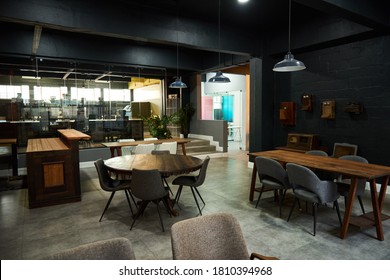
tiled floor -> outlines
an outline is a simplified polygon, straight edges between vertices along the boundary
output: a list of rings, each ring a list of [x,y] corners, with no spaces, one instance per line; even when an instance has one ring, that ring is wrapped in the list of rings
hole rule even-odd
[[[170,217],[161,206],[166,232],[162,232],[154,205],[149,206],[144,215],[135,225],[131,232],[129,229],[132,219],[123,193],[116,194],[108,211],[100,223],[99,219],[109,195],[100,189],[95,167],[81,169],[82,202],[34,209],[28,209],[27,189],[0,192],[0,259],[39,259],[63,249],[98,240],[122,236],[132,241],[137,259],[171,259],[170,227],[175,222],[197,216],[198,212],[191,193],[188,189],[183,190],[178,217]],[[283,210],[283,219],[279,218],[278,207],[270,193],[264,195],[257,210],[254,202],[248,202],[248,192],[252,170],[247,167],[247,157],[245,152],[237,150],[224,157],[212,157],[209,166],[205,183],[199,190],[207,204],[203,209],[203,215],[218,212],[228,212],[234,214],[240,221],[248,247],[247,251],[276,256],[281,259],[390,259],[390,219],[383,222],[385,240],[381,242],[375,238],[376,232],[373,227],[362,230],[350,227],[346,240],[341,240],[338,235],[340,229],[335,211],[330,207],[320,207],[318,215],[317,236],[312,236],[312,217],[309,213],[295,211],[289,223],[285,221],[293,198],[291,193],[287,194]],[[390,200],[387,196],[383,211],[390,215]],[[369,192],[365,196],[365,207],[370,210]],[[353,211],[359,215],[360,209],[356,201]],[[344,209],[343,199],[339,199],[340,207]],[[171,186],[174,193],[177,187]]]

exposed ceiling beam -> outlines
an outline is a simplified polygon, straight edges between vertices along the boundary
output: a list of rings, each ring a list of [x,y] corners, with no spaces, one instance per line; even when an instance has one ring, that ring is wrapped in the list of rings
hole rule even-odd
[[[382,31],[387,33],[390,32],[390,11],[388,1],[359,0],[360,1],[352,0],[293,0],[296,2],[332,15],[335,15],[374,29],[378,31]],[[376,2],[374,6],[372,2]]]
[[[39,48],[40,39],[42,31],[42,26],[40,25],[35,25],[34,30],[33,42],[32,47],[32,54],[35,55],[37,54],[38,46]]]

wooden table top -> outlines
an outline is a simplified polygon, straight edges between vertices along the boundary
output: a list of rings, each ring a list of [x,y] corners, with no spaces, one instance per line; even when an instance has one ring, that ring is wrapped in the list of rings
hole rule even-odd
[[[390,167],[380,165],[357,162],[330,157],[324,157],[283,150],[272,150],[270,151],[254,152],[247,154],[251,156],[262,156],[274,159],[280,162],[287,163],[296,163],[308,167],[337,173],[345,175],[353,176],[359,178],[364,178],[368,180],[390,175]]]
[[[29,139],[28,142],[26,153],[37,152],[57,151],[64,150],[69,150],[69,148],[62,142],[60,138],[37,138],[35,139]]]
[[[59,129],[58,132],[64,136],[66,138],[70,140],[87,140],[91,139],[91,136],[88,135],[77,130],[73,129]]]
[[[182,155],[170,154],[158,154],[154,155],[150,154],[138,154],[136,155],[132,155],[120,156],[111,158],[104,161],[104,163],[109,170],[113,172],[121,173],[126,174],[131,174],[133,168],[146,170],[157,169],[163,176],[167,176],[176,175],[187,173],[200,169],[204,161],[196,157]]]
[[[107,147],[113,147],[132,146],[136,146],[140,144],[160,144],[166,142],[177,142],[177,144],[184,144],[190,142],[191,142],[191,140],[187,138],[172,138],[168,139],[151,140],[147,141],[138,141],[118,142],[105,142],[101,144]]]
[[[4,138],[0,139],[0,145],[9,144],[15,144],[17,143],[17,139],[15,138]]]

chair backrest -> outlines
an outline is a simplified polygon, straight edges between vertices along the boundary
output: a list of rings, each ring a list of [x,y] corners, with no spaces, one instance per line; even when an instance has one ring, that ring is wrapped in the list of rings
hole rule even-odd
[[[133,142],[136,140],[134,139],[118,139],[117,142]]]
[[[345,143],[334,143],[333,153],[333,157],[338,158],[345,155],[356,155],[357,153],[358,146],[356,145]]]
[[[135,146],[125,146],[121,147],[121,155],[129,155],[133,154],[134,150],[135,150]]]
[[[162,198],[168,194],[168,190],[165,189],[160,173],[157,169],[152,170],[148,170],[132,169],[132,176],[131,191],[134,196],[142,200],[154,200]]]
[[[171,228],[171,237],[173,260],[237,260],[249,260],[249,256],[246,244],[239,222],[232,214],[222,213],[201,216],[181,221],[174,224]]]
[[[99,159],[94,162],[94,166],[95,165],[97,171],[100,185],[103,190],[110,191],[111,186],[113,181],[109,175],[108,171],[105,165],[104,166],[104,161],[101,159]]]
[[[153,143],[149,144],[140,144],[136,146],[133,152],[135,154],[150,154],[154,148],[155,148]]]
[[[315,155],[319,156],[323,156],[327,157],[328,155],[325,151],[319,150],[309,150],[311,151],[306,151],[305,154]]]
[[[170,154],[170,151],[168,150],[154,150],[150,153],[153,154]]]
[[[135,255],[133,250],[132,243],[126,238],[120,237],[106,240],[98,241],[92,243],[80,245],[74,248],[64,250],[50,256],[45,259],[58,260],[136,260]]]
[[[152,137],[148,138],[144,138],[144,141],[149,141],[158,140],[158,138]]]
[[[258,174],[260,181],[264,179],[268,179],[275,180],[287,188],[290,186],[287,173],[283,166],[277,161],[269,158],[259,156],[255,158],[255,161]]]
[[[177,152],[177,143],[176,141],[174,142],[164,142],[159,145],[158,149],[161,150],[167,150],[171,153],[169,154],[176,154]]]
[[[202,166],[198,175],[196,181],[192,186],[194,186],[194,187],[202,185],[204,183],[206,176],[207,169],[210,159],[209,155],[208,157],[207,155],[202,164]]]
[[[299,189],[304,189],[312,192],[317,195],[321,203],[333,202],[339,195],[337,191],[337,184],[332,181],[321,181],[318,177],[313,171],[306,167],[297,164],[291,163],[287,163],[286,167],[289,180],[294,190]]]
[[[347,155],[339,157],[340,160],[348,160],[356,162],[368,163],[368,160],[365,158],[360,156],[354,155]],[[364,179],[358,179],[357,191],[356,192],[357,195],[361,195],[364,191],[366,186],[366,182],[368,182]]]

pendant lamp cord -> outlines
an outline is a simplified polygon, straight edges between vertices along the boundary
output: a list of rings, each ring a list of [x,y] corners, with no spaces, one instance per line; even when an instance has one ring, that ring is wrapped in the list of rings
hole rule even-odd
[[[220,36],[220,32],[221,18],[220,14],[221,14],[220,10],[221,8],[220,4],[220,0],[219,0],[218,13],[218,65],[220,68],[220,50],[221,46],[219,45],[221,45],[220,40],[221,42]]]
[[[176,33],[177,37],[176,39],[177,51],[177,79],[179,79],[179,32],[178,28],[179,24],[178,16],[179,10],[178,12],[179,8],[179,4],[177,0],[176,11],[176,25],[177,35]]]
[[[289,0],[289,22],[288,37],[288,52],[292,51],[291,50],[290,46],[291,32],[291,0]]]

